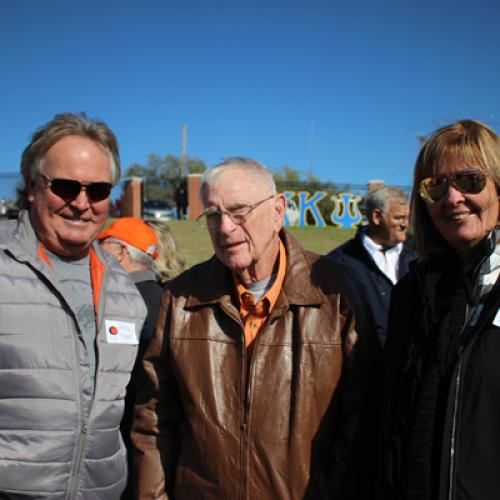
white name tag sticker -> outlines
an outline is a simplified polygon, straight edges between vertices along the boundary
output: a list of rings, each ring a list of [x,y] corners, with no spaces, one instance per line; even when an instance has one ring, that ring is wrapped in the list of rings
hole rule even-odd
[[[107,341],[108,343],[123,344],[138,345],[138,340],[135,331],[135,323],[126,322],[115,320],[105,320],[105,328]]]
[[[494,319],[493,320],[493,325],[496,326],[500,327],[500,309],[499,309],[496,314]]]

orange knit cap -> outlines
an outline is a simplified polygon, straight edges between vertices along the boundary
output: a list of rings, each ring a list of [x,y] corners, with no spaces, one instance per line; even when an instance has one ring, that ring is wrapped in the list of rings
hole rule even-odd
[[[98,236],[98,240],[103,240],[109,237],[112,237],[125,242],[135,247],[149,255],[155,260],[158,256],[159,244],[154,230],[141,219],[130,217],[123,217],[114,222],[102,233]]]

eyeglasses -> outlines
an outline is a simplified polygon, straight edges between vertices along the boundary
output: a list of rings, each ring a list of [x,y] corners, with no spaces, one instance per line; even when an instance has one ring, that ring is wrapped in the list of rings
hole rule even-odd
[[[205,217],[207,226],[210,228],[214,227],[220,222],[222,215],[227,215],[234,224],[240,225],[245,222],[252,212],[259,206],[265,202],[275,197],[274,194],[251,205],[241,205],[235,208],[229,210],[209,209],[205,211],[196,219],[199,220]]]
[[[101,201],[109,197],[112,188],[112,184],[107,182],[97,182],[83,183],[77,180],[70,179],[56,178],[51,179],[43,174],[40,174],[43,179],[50,185],[50,189],[54,194],[67,201],[71,201],[77,198],[81,191],[84,190],[88,197],[90,202],[96,202]]]
[[[104,247],[105,246],[110,245],[114,245],[112,244],[122,247],[126,246],[124,244],[116,240],[113,240],[109,238],[105,238],[105,239],[99,241],[99,244]]]
[[[423,179],[420,183],[419,189],[419,193],[422,199],[428,204],[433,204],[443,197],[447,192],[450,186],[454,187],[458,190],[466,194],[478,194],[485,188],[487,175],[484,171],[477,169],[467,169],[452,175],[444,175],[431,177]]]

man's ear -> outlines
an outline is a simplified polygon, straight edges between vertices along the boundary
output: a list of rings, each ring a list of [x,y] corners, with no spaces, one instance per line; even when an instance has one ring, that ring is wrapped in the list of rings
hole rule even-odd
[[[128,248],[123,244],[122,244],[117,255],[117,259],[120,264],[124,261],[123,260],[129,256]]]
[[[286,202],[285,198],[283,194],[277,194],[275,201],[275,222],[278,233],[280,231],[284,223],[284,218],[286,206]]]
[[[382,223],[383,214],[381,210],[376,208],[376,209],[373,210],[371,214],[370,221],[373,225],[378,226]]]

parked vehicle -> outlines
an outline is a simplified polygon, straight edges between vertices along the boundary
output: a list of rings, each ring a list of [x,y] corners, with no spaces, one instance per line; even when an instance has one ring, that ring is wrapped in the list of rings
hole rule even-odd
[[[144,219],[163,220],[170,220],[175,218],[175,210],[170,206],[168,202],[161,200],[144,200],[142,206],[142,215]]]

